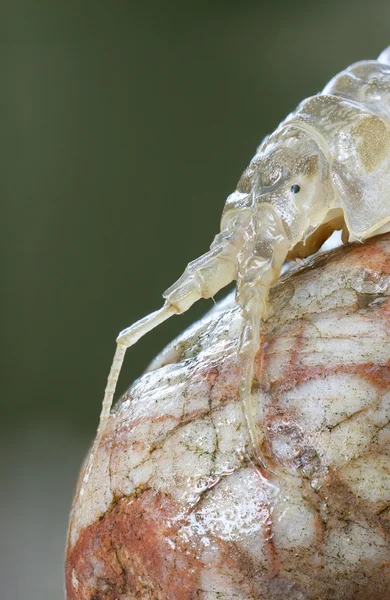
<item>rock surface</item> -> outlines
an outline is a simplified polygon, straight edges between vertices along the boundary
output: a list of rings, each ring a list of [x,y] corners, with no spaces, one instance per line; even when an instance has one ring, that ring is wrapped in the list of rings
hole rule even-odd
[[[173,342],[116,405],[88,480],[79,484],[71,516],[66,563],[67,600],[286,600],[390,599],[390,234],[312,258],[305,266],[287,273],[271,290],[271,316],[265,325],[253,388],[259,421],[266,432],[262,446],[271,470],[264,472],[251,463],[246,452],[247,438],[238,397],[237,341],[241,316],[231,296]]]

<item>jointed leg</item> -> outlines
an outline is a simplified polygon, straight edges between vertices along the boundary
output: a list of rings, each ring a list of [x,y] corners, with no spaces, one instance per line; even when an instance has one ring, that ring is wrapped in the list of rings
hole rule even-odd
[[[260,337],[261,321],[265,314],[267,290],[261,284],[252,290],[252,294],[243,307],[242,312],[243,321],[239,345],[240,371],[240,397],[249,437],[249,441],[253,451],[255,460],[262,466],[266,466],[260,451],[260,442],[254,412],[254,405],[252,393],[252,388],[254,373],[255,358],[260,346]]]
[[[280,219],[269,207],[260,208],[258,213],[252,223],[253,233],[238,255],[237,302],[242,308],[242,328],[239,343],[239,353],[241,370],[240,375],[240,396],[244,419],[247,427],[250,445],[255,459],[261,466],[266,467],[265,461],[261,455],[258,431],[255,419],[254,401],[252,391],[255,358],[259,349],[261,324],[266,315],[269,288],[277,279],[289,248],[288,242]]]
[[[117,346],[107,383],[97,434],[85,469],[82,489],[89,479],[111,409],[114,394],[125,354],[127,348],[136,343],[141,337],[174,314],[184,313],[198,299],[211,297],[235,278],[237,267],[236,259],[241,230],[227,229],[216,236],[208,252],[189,264],[180,279],[162,295],[167,300],[161,309],[143,318],[130,327],[122,331],[117,338]]]
[[[125,354],[127,348],[133,345],[148,332],[173,315],[183,313],[195,302],[201,298],[209,298],[235,278],[236,270],[236,255],[235,240],[227,230],[217,235],[209,252],[208,252],[189,264],[180,279],[164,293],[165,303],[161,309],[148,315],[120,333],[117,339],[117,347],[109,375],[101,412],[97,438],[101,437],[110,414],[114,394]]]
[[[117,339],[117,346],[109,374],[105,391],[97,434],[92,448],[90,452],[88,463],[85,469],[83,484],[87,483],[94,464],[95,456],[97,452],[104,433],[106,424],[109,417],[114,394],[126,351],[127,347],[133,345],[140,337],[177,312],[172,306],[166,303],[160,310],[154,312],[140,320],[130,327],[120,333]]]
[[[117,346],[110,371],[105,392],[100,419],[101,424],[107,420],[109,416],[113,398],[126,351],[127,348],[133,345],[145,334],[156,327],[171,316],[178,313],[171,304],[165,303],[161,309],[148,315],[120,333],[117,339]]]

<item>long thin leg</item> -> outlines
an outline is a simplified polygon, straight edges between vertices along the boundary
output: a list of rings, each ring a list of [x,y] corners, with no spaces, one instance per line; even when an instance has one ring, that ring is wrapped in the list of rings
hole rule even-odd
[[[266,462],[261,453],[259,436],[255,418],[254,401],[252,390],[255,358],[260,346],[260,333],[262,321],[266,315],[269,289],[279,276],[282,265],[286,257],[289,247],[283,226],[279,218],[270,207],[265,206],[259,209],[252,222],[252,233],[238,255],[237,302],[242,308],[242,326],[238,351],[240,359],[240,398],[245,422],[247,427],[250,444],[254,459],[261,467],[267,467]]]
[[[254,368],[255,358],[260,346],[260,334],[261,322],[265,312],[265,289],[256,288],[251,297],[245,304],[242,311],[243,322],[239,344],[240,372],[240,397],[242,405],[243,413],[248,432],[250,444],[254,453],[254,458],[264,467],[266,466],[260,452],[260,442],[254,414],[254,405],[252,393],[252,386],[254,375]]]
[[[101,423],[105,422],[109,417],[113,399],[117,383],[127,348],[133,345],[146,333],[156,327],[171,316],[178,313],[172,306],[166,303],[160,310],[154,312],[140,320],[130,327],[121,332],[117,339],[117,346],[108,378],[100,418]]]
[[[148,315],[120,333],[117,339],[117,346],[107,383],[104,396],[97,437],[101,437],[107,420],[109,416],[116,387],[126,350],[147,333],[173,315],[183,313],[198,299],[211,297],[235,278],[236,272],[237,236],[226,230],[216,236],[209,252],[208,252],[189,264],[183,274],[176,283],[167,290],[162,296],[167,300],[162,308]]]
[[[242,229],[235,231],[233,226],[232,230],[227,229],[216,236],[208,252],[189,264],[178,281],[162,295],[167,300],[162,308],[146,316],[120,333],[117,339],[117,346],[108,378],[104,396],[98,429],[84,474],[83,485],[86,485],[93,468],[94,462],[109,418],[114,394],[125,354],[127,348],[133,345],[144,335],[174,314],[181,314],[200,298],[210,298],[235,278],[237,268],[236,258]]]

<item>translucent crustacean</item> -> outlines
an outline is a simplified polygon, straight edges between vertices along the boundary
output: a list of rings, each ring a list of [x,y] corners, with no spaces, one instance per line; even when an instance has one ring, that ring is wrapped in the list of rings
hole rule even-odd
[[[145,317],[120,333],[117,339],[117,348],[107,383],[96,442],[100,440],[109,416],[117,381],[126,350],[145,334],[172,315],[183,313],[198,299],[212,297],[232,280],[236,280],[236,300],[242,311],[242,327],[238,350],[241,366],[240,394],[253,457],[262,463],[261,444],[264,433],[257,431],[251,392],[254,358],[259,348],[261,320],[267,317],[267,299],[270,286],[277,280],[284,262],[288,259],[307,256],[317,251],[334,230],[343,230],[343,241],[362,241],[374,235],[390,231],[390,46],[377,60],[363,61],[352,65],[332,79],[321,93],[305,100],[262,142],[250,164],[243,174],[234,193],[227,198],[221,221],[221,232],[216,236],[207,253],[188,264],[182,276],[163,295],[165,303],[161,309]]]

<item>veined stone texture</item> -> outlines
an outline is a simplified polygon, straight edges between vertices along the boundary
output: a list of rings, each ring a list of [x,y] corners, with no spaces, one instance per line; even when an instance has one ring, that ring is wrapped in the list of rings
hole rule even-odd
[[[119,401],[111,417],[88,480],[79,484],[71,516],[66,564],[67,600],[342,600],[390,600],[390,233],[316,257],[286,273],[271,290],[269,318],[263,327],[262,343],[257,358],[253,392],[260,429],[264,432],[262,450],[270,467],[264,471],[250,461],[247,451],[248,440],[238,396],[239,367],[236,352],[241,316],[232,296],[219,304],[205,317],[176,339]]]

